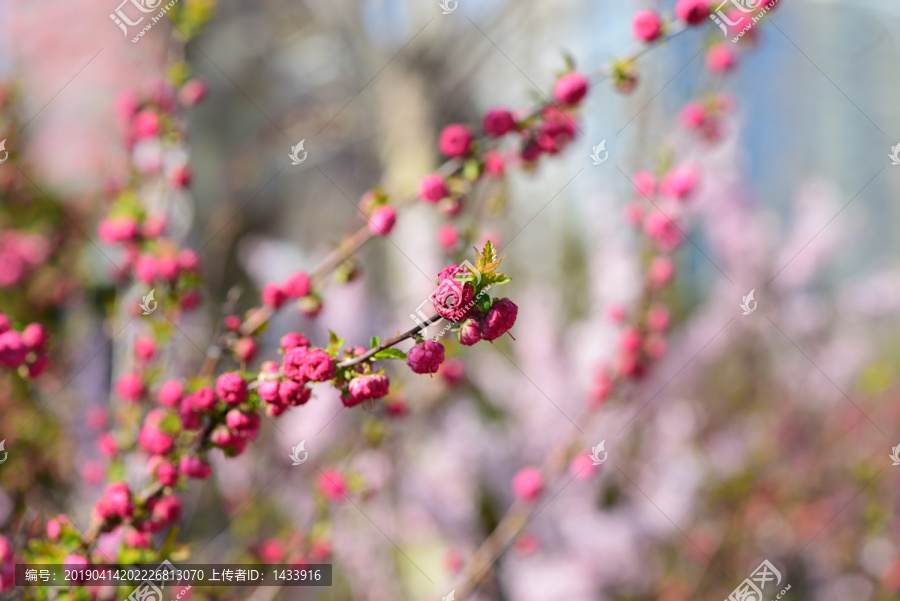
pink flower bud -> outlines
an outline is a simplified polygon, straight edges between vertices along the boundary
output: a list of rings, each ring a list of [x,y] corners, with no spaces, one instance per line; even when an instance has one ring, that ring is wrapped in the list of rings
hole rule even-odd
[[[275,309],[281,308],[287,300],[287,295],[278,284],[272,283],[264,285],[261,296],[263,303]]]
[[[515,121],[511,112],[502,108],[496,108],[489,111],[485,116],[483,120],[482,127],[483,131],[490,137],[501,137],[515,129],[516,125]]]
[[[469,152],[473,141],[473,137],[468,127],[462,124],[452,124],[445,127],[440,136],[439,147],[442,153],[451,158],[466,156]]]
[[[569,466],[569,472],[573,477],[581,480],[588,479],[594,472],[596,467],[593,461],[589,455],[584,453],[580,453],[574,457]]]
[[[105,490],[104,497],[113,513],[122,519],[130,519],[134,512],[134,504],[132,500],[131,492],[127,484],[123,482],[117,482],[109,485]]]
[[[158,114],[150,109],[144,109],[135,115],[133,122],[133,134],[138,139],[153,137],[159,133],[160,129],[160,122]]]
[[[505,160],[500,152],[491,150],[485,154],[484,163],[485,171],[488,176],[495,178],[502,178],[505,174]]]
[[[0,363],[11,369],[17,368],[25,362],[28,354],[28,348],[19,333],[12,330],[0,334]]]
[[[257,391],[262,400],[267,403],[275,403],[279,402],[279,381],[269,380],[260,382]]]
[[[520,470],[513,479],[512,486],[516,495],[520,500],[527,501],[533,501],[540,495],[543,490],[544,484],[543,475],[540,469],[535,467],[527,467]]]
[[[383,375],[364,375],[353,378],[349,383],[349,396],[342,396],[342,401],[345,406],[350,407],[357,405],[367,400],[381,398],[387,395],[389,390],[389,381],[387,377]]]
[[[149,533],[140,532],[130,527],[126,532],[125,539],[125,544],[127,547],[144,549],[150,548],[152,540]]]
[[[633,184],[640,194],[648,198],[652,198],[654,196],[656,189],[656,184],[655,179],[652,173],[648,171],[639,171],[634,174],[633,179]]]
[[[155,530],[159,530],[178,521],[182,514],[182,507],[180,499],[172,493],[161,497],[154,503],[151,512],[151,521],[153,522]]]
[[[218,402],[215,392],[210,387],[204,387],[197,390],[191,395],[188,398],[190,401],[192,408],[201,412],[206,412],[212,410]]]
[[[134,348],[136,356],[144,361],[148,361],[154,357],[156,352],[155,342],[152,338],[146,337],[136,339]]]
[[[61,526],[60,522],[56,519],[50,519],[47,524],[46,530],[48,538],[53,541],[57,541],[61,533]],[[3,563],[7,563],[4,560]]]
[[[737,53],[731,44],[721,42],[712,46],[707,53],[706,60],[706,65],[712,72],[719,73],[723,73],[732,69],[735,65],[737,61]]]
[[[103,433],[98,440],[98,446],[101,452],[108,457],[114,456],[118,451],[118,445],[114,436],[110,433]]]
[[[134,273],[136,278],[140,281],[146,283],[152,283],[156,277],[157,269],[157,261],[154,256],[147,254],[142,254],[137,259],[134,265]]]
[[[513,327],[517,318],[518,306],[506,297],[496,302],[491,308],[482,323],[481,333],[484,340],[492,341],[501,336]]]
[[[664,256],[660,256],[653,260],[648,270],[648,278],[650,285],[657,288],[667,285],[675,271],[675,265],[671,258]]]
[[[663,331],[668,327],[670,316],[669,310],[665,305],[655,304],[650,307],[647,314],[647,326],[650,330],[659,331]]]
[[[443,377],[446,382],[452,386],[454,386],[461,382],[465,376],[465,364],[459,359],[447,359],[442,365],[438,372],[439,376]]]
[[[423,177],[420,181],[418,191],[419,197],[428,202],[435,203],[449,195],[449,190],[443,178],[437,174],[431,174]]]
[[[141,430],[138,436],[138,443],[148,453],[154,455],[166,455],[173,449],[174,445],[172,437],[153,426],[144,426]]]
[[[35,351],[39,351],[43,350],[49,337],[49,336],[45,328],[41,324],[33,323],[25,327],[22,333],[22,340],[29,349]]]
[[[687,129],[696,129],[702,127],[707,121],[707,111],[703,104],[697,101],[691,101],[684,106],[680,112],[679,118],[683,126]]]
[[[587,80],[581,73],[573,72],[565,75],[558,80],[554,87],[554,97],[559,104],[568,105],[573,105],[577,104],[587,95],[588,85]]]
[[[163,384],[159,392],[158,397],[160,404],[169,407],[176,407],[180,404],[184,391],[183,385],[177,380],[169,380]]]
[[[181,270],[186,271],[196,271],[199,269],[200,263],[198,255],[191,249],[183,249],[178,254],[176,260]]]
[[[619,345],[622,350],[629,351],[634,351],[640,348],[642,341],[642,336],[636,329],[625,329],[620,335]]]
[[[671,170],[664,178],[660,188],[662,194],[674,199],[683,200],[687,198],[694,190],[697,185],[699,178],[699,174],[694,168],[687,166],[683,166]]]
[[[391,232],[396,222],[396,212],[394,208],[390,206],[383,206],[376,209],[372,214],[369,221],[369,230],[374,235],[386,236]]]
[[[242,322],[241,318],[237,315],[227,315],[223,320],[223,324],[226,329],[230,331],[237,331],[240,329]]]
[[[326,498],[333,502],[342,501],[347,493],[347,487],[341,473],[337,470],[329,469],[323,471],[320,475],[318,481],[319,489]]]
[[[136,373],[127,373],[120,376],[115,385],[115,391],[118,397],[131,402],[138,402],[143,396],[145,392],[145,386],[140,376]]]
[[[284,406],[299,406],[308,402],[311,397],[311,390],[307,388],[300,382],[289,380],[279,383],[279,401]]]
[[[156,467],[155,474],[158,481],[164,486],[174,487],[178,481],[178,469],[171,463],[167,461],[163,461]]]
[[[335,374],[335,364],[333,359],[321,349],[315,348],[310,349],[302,348],[294,348],[285,355],[283,366],[285,377],[303,384],[307,381],[322,382],[332,379]]]
[[[632,31],[635,38],[647,42],[655,41],[661,35],[662,27],[662,22],[658,14],[651,10],[640,10],[634,16],[632,23]]]
[[[208,88],[206,84],[203,80],[197,78],[193,78],[184,83],[179,92],[179,99],[183,106],[190,107],[196,105],[204,99],[208,92]]]
[[[675,7],[675,12],[678,18],[690,25],[697,25],[705,21],[709,14],[709,0],[678,0]]]
[[[282,283],[282,288],[289,298],[297,299],[308,295],[311,290],[311,282],[309,276],[301,270],[292,274]]]
[[[179,464],[179,470],[181,474],[191,478],[202,479],[206,479],[211,475],[212,471],[211,467],[199,457],[195,457],[184,455]]]
[[[256,356],[258,350],[258,346],[255,340],[251,337],[241,337],[236,343],[233,350],[236,359],[241,362],[246,363],[251,363]]]
[[[447,223],[440,226],[437,233],[438,241],[445,253],[451,253],[455,248],[459,239],[459,235],[456,227],[452,224]]]
[[[459,332],[459,339],[461,344],[465,346],[471,346],[482,340],[481,322],[474,319],[467,319],[461,326]]]
[[[226,404],[233,405],[237,405],[242,403],[248,398],[248,385],[239,372],[231,372],[220,375],[216,382],[216,393]]]
[[[297,333],[288,333],[281,338],[280,343],[282,350],[287,351],[294,348],[303,347],[309,347],[310,344],[307,338],[301,334]]]

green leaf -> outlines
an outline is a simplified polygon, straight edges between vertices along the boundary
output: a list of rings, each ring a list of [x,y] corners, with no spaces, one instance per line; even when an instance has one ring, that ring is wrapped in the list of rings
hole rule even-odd
[[[333,331],[329,330],[330,336],[329,343],[325,350],[329,354],[333,356],[343,347],[346,341],[338,337]]]
[[[482,284],[489,285],[493,286],[500,285],[510,282],[511,278],[505,274],[493,272],[493,273],[484,274],[481,281]]]
[[[372,336],[371,340],[370,341],[370,348],[374,348],[375,347],[381,343],[381,341],[380,337],[376,336]]]
[[[378,352],[374,355],[374,359],[397,359],[406,360],[407,356],[405,352],[395,348],[387,348],[389,349],[384,349]]]

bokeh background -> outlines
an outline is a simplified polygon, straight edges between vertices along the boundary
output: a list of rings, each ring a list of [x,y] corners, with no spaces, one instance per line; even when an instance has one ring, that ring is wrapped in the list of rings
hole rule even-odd
[[[599,77],[580,112],[580,137],[562,154],[531,173],[512,172],[505,197],[491,205],[479,225],[499,246],[512,281],[503,292],[521,307],[514,340],[467,349],[449,344],[448,353],[466,364],[462,384],[416,376],[400,366],[388,372],[409,413],[397,420],[378,412],[341,411],[337,394],[318,389],[313,403],[272,425],[240,459],[215,458],[216,477],[190,489],[179,537],[192,542],[193,562],[245,559],[274,539],[285,545],[309,533],[314,471],[285,469],[290,449],[302,439],[317,465],[336,467],[356,478],[360,502],[341,506],[327,525],[336,586],[326,590],[232,590],[220,598],[439,599],[452,589],[455,565],[468,559],[512,501],[511,478],[524,465],[540,463],[558,441],[583,425],[585,450],[605,439],[610,458],[589,477],[555,482],[542,507],[473,599],[664,600],[723,599],[766,558],[780,569],[791,599],[882,601],[900,598],[899,476],[888,455],[900,441],[897,310],[900,303],[896,195],[900,180],[887,155],[900,140],[897,100],[899,8],[886,0],[834,2],[782,0],[733,74],[711,79],[701,59],[708,32],[687,31],[639,58],[640,84],[627,96]],[[399,199],[413,195],[419,177],[440,165],[436,139],[447,122],[475,123],[492,106],[527,107],[550,91],[567,54],[587,74],[635,47],[629,25],[639,7],[671,11],[671,3],[566,0],[547,4],[460,0],[457,11],[443,16],[436,1],[267,0],[251,3],[222,0],[182,56],[210,88],[209,99],[188,113],[193,186],[171,207],[170,220],[184,242],[201,250],[206,303],[184,326],[169,365],[183,376],[198,370],[229,291],[240,287],[239,310],[252,306],[262,285],[298,269],[313,270],[341,239],[365,224],[356,207],[362,193],[379,183]],[[0,71],[17,86],[21,130],[4,135],[52,206],[73,212],[76,229],[92,238],[108,187],[128,161],[111,114],[112,101],[123,88],[146,89],[182,50],[169,23],[159,23],[136,45],[124,39],[106,16],[116,7],[104,0],[7,0],[0,5]],[[61,374],[32,398],[35,421],[20,434],[35,481],[0,467],[0,527],[10,524],[23,504],[36,516],[62,512],[84,523],[103,486],[103,460],[86,416],[108,406],[113,376],[125,369],[138,326],[110,339],[103,291],[109,268],[99,248],[81,239],[71,265],[85,284],[66,305],[56,350]],[[641,382],[618,393],[589,425],[577,423],[598,366],[613,360],[619,328],[608,312],[636,301],[641,279],[636,236],[621,214],[635,193],[628,177],[668,150],[702,172],[687,243],[679,250],[668,353]],[[273,354],[282,333],[300,330],[324,344],[332,328],[353,344],[407,330],[441,267],[470,253],[442,251],[435,231],[446,219],[424,205],[406,208],[390,238],[370,241],[324,290],[324,309],[314,320],[287,310],[274,319],[260,354]],[[678,125],[680,107],[702,89],[729,92],[736,102],[715,145],[699,141]],[[293,168],[286,155],[302,139],[310,158]],[[610,159],[592,166],[590,148],[605,138]],[[760,307],[745,317],[737,305],[752,288]]]

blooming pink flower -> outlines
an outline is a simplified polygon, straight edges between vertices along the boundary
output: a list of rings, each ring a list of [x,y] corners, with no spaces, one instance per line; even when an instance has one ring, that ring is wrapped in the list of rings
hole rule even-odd
[[[554,97],[558,103],[566,105],[574,105],[579,103],[587,93],[588,87],[588,82],[585,76],[577,72],[573,72],[565,75],[558,80],[554,87]]]
[[[676,16],[683,21],[691,25],[697,25],[705,21],[709,13],[709,0],[678,0],[675,7]]]
[[[632,31],[635,38],[647,42],[652,42],[660,37],[662,29],[662,22],[658,14],[651,10],[640,10],[634,15],[632,23]]]
[[[179,273],[179,269],[176,257],[166,256],[162,256],[157,259],[156,264],[156,272],[159,277],[167,282],[172,283],[177,280]]]
[[[436,373],[444,360],[445,352],[444,346],[435,341],[427,340],[413,346],[407,355],[407,364],[415,374],[431,374]]]
[[[287,378],[302,383],[307,381],[324,382],[334,377],[335,371],[334,360],[322,350],[317,348],[294,348],[285,355],[283,366],[284,373]]]
[[[243,378],[239,372],[223,373],[216,381],[216,393],[226,404],[233,405],[237,405],[242,403],[248,398],[248,388],[247,383]]]
[[[737,61],[737,53],[731,44],[725,43],[717,43],[711,47],[707,53],[706,60],[706,64],[709,69],[716,73],[723,73],[733,68]]]
[[[130,372],[120,376],[115,385],[115,391],[118,396],[123,399],[132,402],[138,402],[145,393],[145,386],[140,376],[136,373]]]
[[[264,286],[262,290],[261,296],[263,303],[277,309],[281,308],[287,300],[287,296],[278,284],[274,283],[269,283]]]
[[[263,401],[267,403],[277,403],[279,400],[279,382],[274,380],[261,381],[257,389],[258,394]]]
[[[285,548],[283,544],[276,539],[267,539],[260,544],[257,550],[257,554],[263,563],[280,563],[285,555]]]
[[[445,181],[439,174],[431,174],[423,177],[420,181],[418,191],[419,197],[428,202],[436,203],[449,195],[449,190]]]
[[[514,326],[517,317],[518,307],[512,301],[507,298],[503,298],[495,303],[488,312],[482,323],[481,333],[484,340],[492,341],[501,336]]]
[[[179,467],[180,473],[188,477],[199,479],[206,479],[211,475],[212,469],[208,464],[198,457],[194,457],[186,455],[180,460]]]
[[[200,302],[201,298],[199,292],[196,290],[187,290],[182,295],[180,299],[180,306],[185,310],[190,310],[196,307]]]
[[[282,288],[289,298],[298,299],[307,296],[311,290],[311,281],[309,277],[305,272],[297,271],[290,275],[282,284]]]
[[[278,397],[282,405],[299,406],[305,404],[311,397],[311,390],[299,382],[291,380],[281,381],[278,390]]]
[[[483,119],[482,128],[486,135],[493,137],[501,137],[515,129],[516,125],[515,120],[511,112],[502,108],[496,108],[489,111]]]
[[[192,178],[192,172],[189,165],[184,164],[175,166],[168,170],[167,175],[168,180],[175,188],[184,188],[189,186]]]
[[[533,501],[540,495],[543,490],[544,484],[543,474],[539,468],[533,467],[527,467],[520,470],[514,477],[512,483],[513,490],[518,498],[524,501]]]
[[[158,396],[160,404],[169,407],[177,407],[181,401],[184,391],[184,386],[177,380],[169,380],[163,384],[159,391]]]
[[[464,267],[454,266],[454,274],[449,277],[442,277],[437,289],[433,292],[430,298],[436,311],[444,318],[454,322],[464,319],[471,311],[474,305],[474,288],[471,282],[461,282],[455,277],[457,274],[468,275],[468,270]]]
[[[541,146],[536,142],[528,142],[520,153],[521,160],[527,164],[536,161],[540,156],[542,152]]]
[[[473,139],[472,133],[466,125],[460,124],[450,124],[444,128],[440,136],[439,147],[442,153],[451,158],[466,156],[469,152]]]
[[[43,350],[49,337],[49,336],[45,328],[41,324],[33,323],[25,327],[25,328],[22,332],[22,340],[29,349],[35,351],[39,351]]]
[[[204,412],[212,410],[218,402],[215,391],[211,388],[207,387],[201,387],[188,397],[191,407],[199,411]]]
[[[323,470],[318,479],[319,488],[323,495],[330,501],[335,502],[343,500],[347,490],[346,484],[342,475],[338,470],[330,469]]]
[[[194,405],[193,395],[189,395],[184,397],[179,408],[179,417],[183,428],[187,430],[196,430],[200,428],[200,415]]]
[[[8,330],[0,335],[0,363],[9,368],[16,368],[25,362],[28,354],[28,348],[19,333],[12,330]]]
[[[664,178],[660,187],[662,194],[671,198],[682,200],[686,199],[694,190],[698,183],[699,179],[699,175],[693,167],[687,166],[682,166],[671,170]]]
[[[482,326],[481,322],[474,319],[467,319],[461,326],[459,332],[459,339],[461,344],[465,346],[471,346],[482,340]]]
[[[166,455],[173,449],[174,445],[172,437],[160,430],[155,426],[145,425],[138,434],[138,444],[148,453],[154,455]]]
[[[45,353],[40,353],[28,366],[28,377],[33,379],[39,377],[49,365],[49,356]]]
[[[342,396],[342,401],[345,406],[350,407],[357,405],[367,400],[381,398],[387,395],[389,390],[389,381],[387,377],[383,375],[363,375],[353,378],[349,383],[349,396]]]

